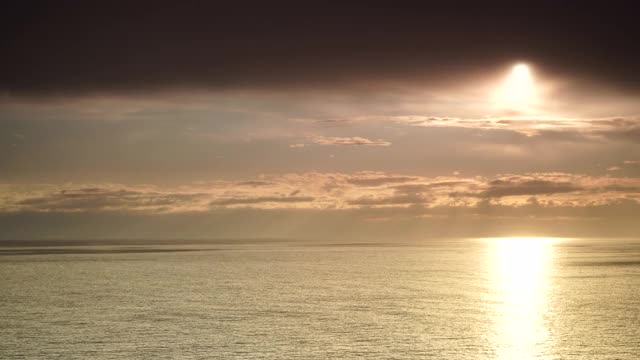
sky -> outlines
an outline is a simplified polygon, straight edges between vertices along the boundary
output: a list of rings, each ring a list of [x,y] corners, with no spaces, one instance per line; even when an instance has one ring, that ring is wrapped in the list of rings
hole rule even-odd
[[[640,119],[640,32],[628,3],[613,2],[595,7],[577,3],[538,2],[517,7],[494,3],[417,6],[374,2],[331,5],[324,3],[217,4],[206,2],[49,2],[23,2],[5,5],[0,35],[3,58],[0,75],[0,239],[274,238],[389,239],[486,236],[638,236],[640,230]]]

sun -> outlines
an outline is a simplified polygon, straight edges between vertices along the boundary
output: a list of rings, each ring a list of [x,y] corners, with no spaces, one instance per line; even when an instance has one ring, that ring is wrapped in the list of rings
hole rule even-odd
[[[520,63],[513,66],[510,72],[494,94],[493,99],[497,106],[503,109],[522,111],[528,110],[536,104],[537,100],[537,95],[533,75],[529,65]]]

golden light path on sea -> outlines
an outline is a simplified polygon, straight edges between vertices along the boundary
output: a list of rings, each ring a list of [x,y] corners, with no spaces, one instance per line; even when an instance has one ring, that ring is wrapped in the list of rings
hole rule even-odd
[[[547,312],[550,275],[553,266],[554,246],[561,239],[551,238],[527,237],[512,237],[510,238],[499,238],[485,239],[488,243],[488,268],[490,285],[494,291],[496,308],[494,325],[495,343],[499,359],[511,359],[518,360],[544,358],[544,349],[548,346],[549,336],[549,329],[545,321],[545,316]]]

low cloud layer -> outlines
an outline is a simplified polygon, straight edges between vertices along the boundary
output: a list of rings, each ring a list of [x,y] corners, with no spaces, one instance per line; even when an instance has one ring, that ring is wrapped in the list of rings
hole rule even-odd
[[[640,179],[601,177],[562,173],[539,173],[516,175],[499,175],[491,178],[481,177],[446,177],[430,178],[370,172],[353,174],[333,173],[308,173],[277,176],[265,176],[260,180],[249,180],[242,182],[217,181],[186,185],[176,188],[162,188],[154,186],[127,186],[111,184],[89,184],[85,186],[70,186],[37,185],[20,187],[4,185],[0,202],[0,212],[7,213],[34,212],[118,212],[173,213],[205,212],[215,208],[302,209],[346,209],[419,207],[428,213],[440,208],[476,209],[487,205],[518,208],[532,204],[549,209],[564,207],[575,208],[587,208],[623,202],[640,203]]]
[[[391,241],[406,241],[436,237],[521,236],[632,236],[640,231],[636,216],[640,211],[640,183],[637,179],[588,176],[562,173],[543,173],[462,178],[458,177],[428,178],[369,172],[354,174],[332,173],[310,173],[275,176],[253,181],[269,182],[269,185],[251,186],[234,182],[217,181],[170,188],[151,186],[128,186],[111,184],[2,186],[0,193],[0,239],[133,239],[137,238],[154,239],[271,238],[356,240],[385,239]],[[361,179],[373,179],[368,184]]]

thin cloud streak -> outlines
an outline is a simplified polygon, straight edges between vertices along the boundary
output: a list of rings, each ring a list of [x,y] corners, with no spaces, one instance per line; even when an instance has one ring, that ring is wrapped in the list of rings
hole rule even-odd
[[[319,136],[315,136],[310,139],[314,144],[323,145],[348,146],[392,146],[391,142],[386,141],[381,139],[375,139],[373,140],[362,137],[335,137]]]
[[[391,121],[412,126],[450,128],[461,128],[483,130],[508,130],[530,136],[537,136],[542,134],[559,133],[574,133],[585,136],[606,138],[636,142],[640,141],[640,116],[600,118],[592,119],[570,118],[512,118],[502,117],[468,118],[421,116],[370,116],[353,119],[354,121],[379,120]]]

